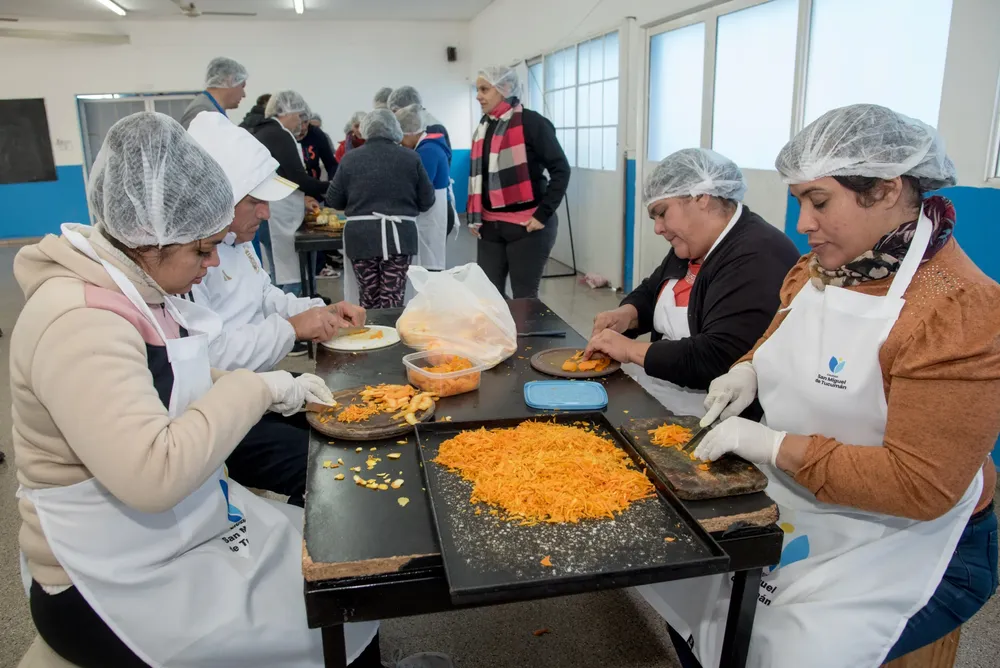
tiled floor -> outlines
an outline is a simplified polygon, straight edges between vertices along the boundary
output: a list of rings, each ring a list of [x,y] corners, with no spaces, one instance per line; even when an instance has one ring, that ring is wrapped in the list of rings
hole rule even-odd
[[[565,598],[387,621],[382,628],[382,649],[385,659],[418,651],[441,651],[452,655],[458,668],[672,668],[676,667],[661,619],[631,591],[615,591]],[[14,498],[17,483],[10,455],[10,398],[8,382],[8,338],[0,338],[0,449],[9,455],[7,463],[0,466],[0,668],[13,668],[35,635],[18,575],[17,531],[20,523]],[[617,305],[620,297],[608,290],[590,290],[572,278],[544,279],[540,297],[557,313],[584,335],[588,334],[595,313]],[[1000,654],[1000,598],[994,598],[964,629],[957,667],[961,668],[996,668]],[[0,329],[9,334],[24,301],[14,281],[11,268],[16,248],[0,248]],[[449,255],[457,263],[474,260],[474,243],[466,231],[450,242]],[[321,280],[319,290],[333,298],[341,293],[338,280]],[[301,370],[308,368],[309,361],[299,357],[288,366]],[[548,628],[552,633],[535,638],[533,630]]]

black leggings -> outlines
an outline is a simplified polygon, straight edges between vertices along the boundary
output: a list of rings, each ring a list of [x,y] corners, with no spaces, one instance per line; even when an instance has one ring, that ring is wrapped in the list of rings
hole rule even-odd
[[[147,664],[137,657],[117,636],[91,607],[74,586],[56,595],[47,595],[39,584],[33,580],[30,593],[30,607],[32,618],[41,638],[62,658],[82,668],[149,668]],[[372,641],[357,659],[350,664],[351,668],[381,668],[379,637],[377,632]]]
[[[477,262],[501,294],[505,295],[505,285],[509,274],[513,298],[537,298],[542,276],[551,251],[556,241],[558,218],[554,213],[545,224],[544,229],[529,233],[523,225],[501,222],[484,222],[480,230],[480,238],[477,245]]]
[[[289,496],[288,503],[303,508],[306,480],[307,458],[309,443],[309,426],[303,414],[286,417],[276,413],[266,413],[262,418],[248,433],[227,459],[228,477],[247,487],[253,487]]]

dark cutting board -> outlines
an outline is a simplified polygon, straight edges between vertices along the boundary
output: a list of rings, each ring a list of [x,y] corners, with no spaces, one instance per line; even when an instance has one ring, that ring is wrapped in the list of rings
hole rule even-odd
[[[611,360],[609,365],[603,371],[589,371],[567,372],[562,369],[562,364],[582,348],[554,348],[542,351],[533,355],[530,361],[532,367],[539,372],[556,377],[571,379],[590,379],[608,376],[616,372],[621,368],[621,364],[615,360]]]
[[[698,429],[700,419],[690,416],[671,416],[663,418],[631,419],[621,427],[622,434],[633,444],[640,455],[672,488],[678,497],[684,500],[701,500],[748,494],[761,491],[767,486],[767,478],[757,467],[736,456],[727,455],[712,463],[707,471],[698,470],[699,461],[691,460],[688,454],[671,447],[664,447],[653,444],[648,430],[656,428],[664,424],[677,424],[693,431]]]
[[[417,431],[418,444],[452,600],[463,604],[495,602],[569,594],[612,586],[638,585],[722,572],[728,568],[728,557],[669,491],[658,492],[656,497],[637,502],[611,520],[585,520],[575,524],[544,524],[522,527],[516,522],[505,522],[489,514],[489,506],[469,503],[473,485],[434,461],[441,443],[462,431],[514,427],[526,419],[524,418],[453,423],[443,422],[420,424]],[[558,423],[592,423],[636,460],[636,455],[600,412],[548,417]],[[549,556],[553,567],[542,566],[540,560]]]
[[[400,411],[389,413],[380,413],[363,422],[351,423],[343,423],[333,419],[326,422],[320,422],[320,413],[306,412],[306,418],[311,427],[320,433],[331,438],[355,441],[363,441],[378,440],[407,434],[413,431],[414,427],[402,419],[392,421],[391,417]],[[331,411],[334,416],[338,415],[352,403],[363,403],[359,394],[367,387],[361,386],[335,392],[333,396],[339,405]],[[436,403],[429,410],[416,412],[416,419],[423,421],[429,420],[434,414]]]

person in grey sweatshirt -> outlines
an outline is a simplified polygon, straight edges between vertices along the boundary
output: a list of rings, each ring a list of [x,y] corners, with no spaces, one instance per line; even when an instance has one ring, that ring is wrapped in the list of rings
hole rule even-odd
[[[366,143],[345,155],[327,192],[325,200],[328,206],[346,212],[347,222],[344,230],[345,274],[345,298],[367,309],[402,307],[404,297],[407,271],[412,256],[417,254],[418,238],[415,220],[417,215],[431,209],[435,201],[435,191],[419,156],[415,152],[400,146],[404,134],[394,114],[387,109],[377,109],[365,116],[360,128]]]

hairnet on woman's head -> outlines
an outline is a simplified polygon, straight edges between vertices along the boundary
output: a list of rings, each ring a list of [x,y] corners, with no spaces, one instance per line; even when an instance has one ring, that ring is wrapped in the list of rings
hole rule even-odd
[[[498,90],[502,94],[505,99],[516,98],[521,98],[521,84],[517,73],[514,68],[503,66],[489,66],[480,70],[477,75],[477,78],[481,77]]]
[[[393,90],[387,101],[388,108],[392,111],[395,112],[402,108],[414,105],[422,106],[422,99],[418,91],[413,86],[403,86]]]
[[[248,78],[248,73],[245,67],[236,61],[225,57],[217,57],[210,61],[206,73],[205,88],[230,88],[238,86],[246,82]]]
[[[294,113],[310,115],[311,111],[305,100],[298,92],[291,90],[285,90],[272,95],[266,106],[264,116],[268,118]]]
[[[233,220],[234,206],[232,185],[222,168],[175,120],[163,114],[152,112],[140,112],[120,120],[110,128],[93,166],[88,183],[88,203],[95,220],[114,238],[131,248],[187,243],[217,234]]]
[[[365,140],[376,138],[380,138],[389,139],[397,143],[401,143],[403,136],[403,132],[394,114],[389,109],[376,109],[365,116],[360,125],[360,132]]]
[[[412,104],[396,111],[395,115],[404,134],[409,135],[423,133],[426,129],[427,124],[426,115],[422,107],[418,104]]]
[[[660,200],[677,197],[708,195],[741,202],[748,188],[741,170],[734,162],[722,155],[709,149],[690,148],[680,150],[667,156],[654,169],[646,179],[643,188],[643,201],[646,206]]]
[[[944,141],[933,127],[884,107],[871,104],[857,104],[831,110],[804,128],[783,147],[774,164],[786,184],[804,183],[828,176],[856,176],[890,179],[905,175],[916,178],[922,190],[933,190],[956,183],[956,170],[945,150]]]
[[[388,101],[394,89],[387,87],[383,87],[377,91],[374,97],[373,104],[373,109],[388,108]]]
[[[359,125],[367,114],[367,112],[363,111],[357,111],[350,117],[349,121],[345,124],[344,129],[345,136],[353,131],[355,125]]]

